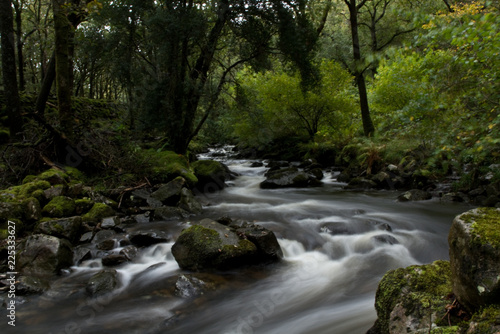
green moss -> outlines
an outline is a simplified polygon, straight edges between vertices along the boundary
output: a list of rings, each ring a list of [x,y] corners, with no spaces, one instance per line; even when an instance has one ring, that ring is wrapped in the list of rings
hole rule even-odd
[[[82,216],[83,221],[93,221],[95,222],[107,217],[114,216],[115,214],[114,210],[109,206],[103,203],[95,203],[92,207],[89,212]]]
[[[52,184],[60,184],[64,182],[68,182],[69,181],[69,177],[64,171],[57,169],[55,169],[51,168],[42,173],[37,176],[38,179],[43,180],[49,181]]]
[[[1,240],[8,239],[6,238],[10,235],[9,234],[7,229],[0,229],[0,240]]]
[[[34,175],[29,175],[27,176],[23,179],[22,184],[26,184],[32,182],[36,180],[36,176]]]
[[[85,214],[86,213],[93,207],[94,203],[93,201],[87,198],[83,198],[85,199],[76,199],[75,202],[75,210],[77,215]]]
[[[474,314],[471,320],[471,324],[474,323],[474,334],[496,334],[500,332],[500,305],[492,305],[494,306],[489,306],[482,309],[478,312]]]
[[[42,209],[42,213],[51,217],[64,217],[71,216],[75,211],[75,204],[74,200],[68,197],[62,196],[56,196]]]
[[[141,154],[145,160],[147,160],[151,167],[151,173],[150,177],[153,182],[167,183],[179,176],[185,178],[189,185],[192,186],[197,183],[198,180],[190,168],[189,163],[185,156],[176,153],[171,151],[158,151],[151,149],[150,150],[142,151]]]
[[[459,326],[450,326],[446,327],[441,327],[435,328],[430,331],[430,334],[455,334],[459,333]]]
[[[460,217],[466,222],[471,223],[471,230],[473,237],[473,241],[482,244],[490,244],[496,248],[500,248],[500,209],[494,208],[479,208],[473,213],[469,213]]]
[[[451,273],[450,265],[448,261],[438,261],[427,265],[416,265],[405,268],[401,268],[387,272],[379,284],[376,295],[376,301],[375,305],[379,319],[377,325],[382,333],[388,333],[390,314],[394,308],[398,303],[402,303],[408,312],[419,314],[423,317],[428,316],[429,313],[438,313],[444,315],[447,311],[443,308],[447,303],[444,298],[452,292]]]

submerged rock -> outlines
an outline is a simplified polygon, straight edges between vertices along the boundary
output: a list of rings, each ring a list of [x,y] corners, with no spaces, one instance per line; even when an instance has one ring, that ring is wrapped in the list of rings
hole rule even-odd
[[[93,297],[101,296],[109,293],[116,289],[119,283],[117,271],[113,269],[104,269],[92,276],[89,280],[86,286],[86,290],[89,295]]]
[[[181,268],[195,271],[215,269],[228,269],[253,264],[279,261],[282,257],[282,253],[274,233],[261,227],[254,225],[250,225],[237,229],[233,227],[223,225],[215,221],[208,219],[204,219],[197,224],[188,228],[183,231],[172,248],[172,253]]]
[[[130,234],[129,239],[131,243],[138,247],[145,247],[153,245],[153,244],[169,242],[171,237],[166,233],[162,231],[141,231],[139,232],[135,232]]]
[[[290,167],[288,168],[269,170],[266,174],[266,179],[259,185],[263,189],[271,189],[291,187],[298,187],[300,188],[312,186],[317,186],[321,185],[319,177],[323,178],[318,173],[313,174],[302,171],[295,167]]]
[[[494,304],[500,304],[500,209],[490,208],[477,208],[469,211],[456,217],[450,230],[448,240],[450,247],[450,259],[453,276],[453,285],[454,291],[459,301],[470,310],[476,310],[485,305]]]

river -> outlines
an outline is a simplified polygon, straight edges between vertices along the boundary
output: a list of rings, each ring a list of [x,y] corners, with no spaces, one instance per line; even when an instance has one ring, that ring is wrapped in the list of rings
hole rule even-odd
[[[252,160],[223,160],[239,177],[229,182],[228,187],[217,193],[203,195],[201,199],[205,206],[203,216],[214,218],[223,216],[254,222],[274,231],[284,252],[285,261],[281,264],[261,268],[212,274],[207,277],[217,283],[220,288],[195,300],[185,300],[173,295],[172,288],[179,274],[189,274],[179,269],[170,251],[172,243],[155,245],[143,250],[135,261],[117,267],[121,286],[113,296],[93,300],[84,294],[84,286],[89,277],[101,269],[100,260],[87,261],[78,267],[74,267],[53,284],[51,289],[39,297],[28,297],[29,303],[18,304],[15,328],[6,325],[5,317],[0,326],[1,333],[120,333],[245,334],[249,333],[276,334],[364,334],[372,325],[376,318],[374,303],[378,282],[388,270],[415,264],[429,263],[438,259],[448,259],[447,235],[454,216],[471,208],[464,204],[441,203],[438,199],[419,202],[396,202],[397,191],[348,191],[343,189],[344,184],[336,182],[330,173],[325,173],[324,185],[316,188],[298,189],[261,190],[258,184],[264,180],[265,167],[251,167]],[[183,222],[155,222],[137,225],[136,229],[161,228],[175,235],[191,223],[188,219]]]

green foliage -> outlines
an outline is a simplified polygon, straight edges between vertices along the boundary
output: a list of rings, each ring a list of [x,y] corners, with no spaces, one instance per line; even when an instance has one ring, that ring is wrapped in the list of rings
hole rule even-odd
[[[452,165],[470,163],[479,166],[497,163],[500,157],[500,113],[498,101],[500,100],[500,41],[498,8],[489,7],[474,2],[460,7],[454,6],[454,12],[430,17],[424,26],[424,30],[415,40],[414,44],[403,49],[393,51],[388,59],[381,63],[370,93],[373,110],[381,127],[379,131],[387,140],[397,138],[423,143],[434,150],[434,154],[428,162],[430,167],[441,170],[445,175]]]
[[[289,73],[283,70],[279,71],[254,74],[247,68],[239,73],[240,86],[236,87],[237,114],[235,114],[234,131],[239,139],[251,145],[257,146],[268,143],[277,138],[292,136],[307,136],[312,140],[316,136],[322,136],[326,133],[330,133],[337,138],[348,136],[352,133],[353,129],[351,122],[356,109],[351,76],[338,64],[332,61],[323,61],[319,66],[321,78],[315,87],[305,90],[301,82],[301,78],[298,73]]]

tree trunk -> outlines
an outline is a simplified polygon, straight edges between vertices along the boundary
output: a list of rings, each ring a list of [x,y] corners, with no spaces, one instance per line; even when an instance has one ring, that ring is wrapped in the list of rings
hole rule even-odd
[[[351,31],[353,50],[353,54],[355,65],[354,73],[359,94],[361,111],[364,133],[365,136],[373,136],[375,129],[371,118],[367,95],[366,84],[364,76],[364,71],[360,68],[362,59],[358,31],[358,11],[360,7],[364,5],[367,2],[364,0],[358,5],[355,0],[344,0],[348,7],[350,15]]]
[[[36,110],[40,115],[44,114],[46,103],[50,94],[51,88],[55,79],[55,75],[56,73],[55,68],[56,66],[55,53],[54,51],[51,57],[47,66],[46,73],[43,79],[42,85],[36,101]]]
[[[194,124],[196,112],[208,77],[208,72],[213,61],[213,59],[219,39],[227,22],[230,9],[229,2],[226,0],[220,1],[218,16],[216,21],[209,34],[206,44],[202,49],[194,67],[190,72],[188,80],[189,84],[189,89],[180,96],[184,101],[175,98],[173,102],[174,108],[171,109],[180,121],[180,127],[170,125],[168,129],[169,133],[170,143],[174,151],[180,154],[185,154],[188,148],[189,142],[194,129]]]
[[[2,62],[2,69],[7,110],[7,114],[9,119],[9,124],[10,134],[12,138],[22,138],[23,122],[17,81],[15,51],[15,42],[13,26],[13,18],[12,5],[10,0],[0,0],[0,28],[1,40]]]
[[[61,129],[64,135],[71,136],[73,123],[73,115],[71,103],[72,91],[72,72],[70,51],[71,33],[72,26],[67,17],[64,0],[53,0],[54,23],[55,35],[55,48],[56,70],[57,97],[58,101],[59,119]]]
[[[22,9],[20,5],[16,1],[14,4],[16,14],[15,17],[16,24],[17,48],[18,67],[19,79],[19,89],[21,92],[25,91],[25,86],[24,63],[23,47],[22,34],[22,12],[21,14]]]

